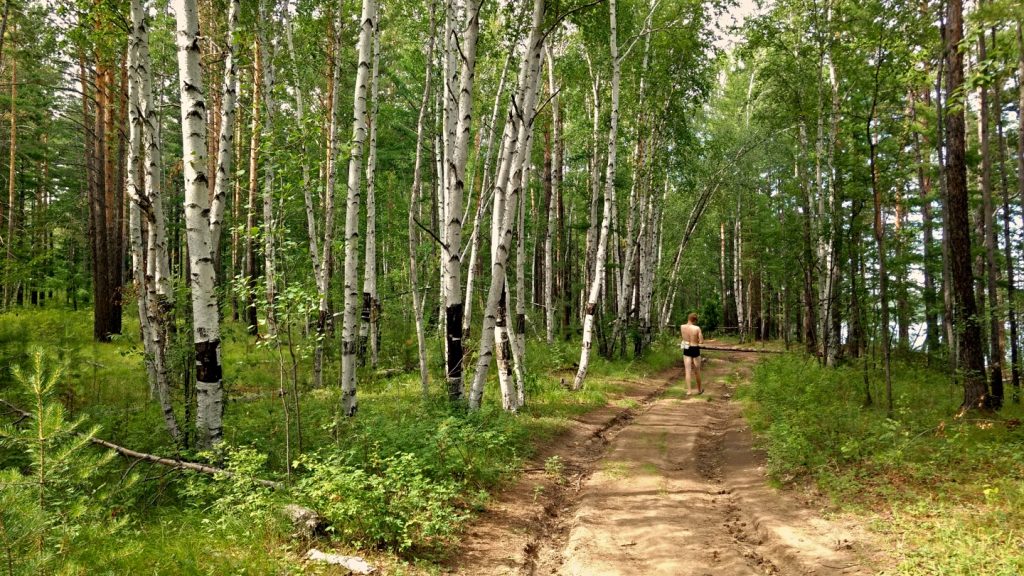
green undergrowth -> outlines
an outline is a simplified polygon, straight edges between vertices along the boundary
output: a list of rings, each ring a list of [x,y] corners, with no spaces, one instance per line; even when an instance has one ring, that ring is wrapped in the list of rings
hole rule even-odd
[[[229,399],[225,409],[225,441],[214,454],[179,449],[170,441],[155,401],[150,398],[136,325],[126,313],[124,333],[109,344],[92,344],[89,312],[45,310],[0,315],[0,359],[5,366],[26,365],[35,349],[44,351],[44,372],[64,368],[47,401],[81,427],[97,426],[97,436],[140,451],[206,462],[231,470],[230,478],[185,473],[118,457],[98,465],[82,456],[68,464],[88,469],[88,482],[75,489],[89,491],[78,516],[31,528],[34,516],[47,513],[24,503],[32,501],[30,449],[12,442],[0,443],[0,469],[11,475],[0,489],[7,502],[25,504],[24,514],[4,517],[6,526],[28,527],[21,541],[29,550],[17,573],[37,572],[34,557],[53,573],[281,574],[311,569],[300,564],[301,553],[312,545],[368,555],[391,573],[432,573],[453,549],[453,543],[494,492],[514,480],[533,451],[565,430],[572,418],[612,402],[636,379],[665,369],[678,359],[672,341],[657,342],[642,360],[608,361],[594,354],[584,390],[569,391],[579,353],[579,343],[528,341],[527,404],[516,416],[502,411],[493,366],[481,410],[472,413],[445,401],[438,341],[430,341],[431,388],[425,400],[418,377],[399,353],[382,356],[382,369],[363,368],[359,375],[359,408],[356,418],[340,419],[335,340],[329,343],[323,389],[311,387],[311,346],[297,336],[295,346],[301,418],[292,410],[286,423],[280,388],[292,402],[291,361],[289,352],[253,342],[239,325],[225,323],[222,359]],[[279,513],[285,504],[299,504],[318,511],[330,525],[317,543],[291,538],[292,527]],[[33,406],[32,395],[5,370],[0,376],[0,397],[24,407]],[[256,477],[281,482],[285,489],[275,490],[258,484]],[[174,387],[178,418],[184,417],[181,387]],[[176,348],[176,367],[184,366],[188,355]],[[76,535],[73,541],[56,537],[56,529]],[[86,445],[83,454],[97,451]]]
[[[864,371],[861,365],[827,369],[802,356],[788,355],[768,359],[756,367],[751,382],[740,390],[747,416],[767,453],[770,475],[781,484],[810,478],[842,508],[870,516],[872,528],[881,533],[896,563],[884,573],[906,575],[1018,575],[1024,572],[1024,412],[1019,404],[1009,403],[998,413],[973,412],[958,416],[961,392],[951,384],[947,373],[914,357],[894,361],[892,373],[894,404],[893,417],[888,419],[880,370],[869,372],[874,405],[865,407]]]

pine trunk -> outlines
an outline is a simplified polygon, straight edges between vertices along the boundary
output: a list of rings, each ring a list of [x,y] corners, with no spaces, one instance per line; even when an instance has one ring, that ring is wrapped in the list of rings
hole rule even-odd
[[[951,274],[956,304],[954,309],[958,343],[958,357],[964,391],[963,409],[975,409],[984,405],[987,391],[983,359],[981,327],[977,315],[977,306],[974,293],[971,259],[971,243],[968,213],[968,201],[964,106],[946,106],[945,124],[947,157],[946,168],[947,196],[949,220],[949,254],[951,262]],[[961,0],[949,0],[947,7],[947,80],[946,89],[948,94],[958,94],[964,81],[964,69],[961,45],[963,38],[963,9]]]

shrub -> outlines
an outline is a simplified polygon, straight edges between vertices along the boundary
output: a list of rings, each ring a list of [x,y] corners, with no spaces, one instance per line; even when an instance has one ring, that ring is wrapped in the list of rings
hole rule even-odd
[[[372,455],[372,467],[362,468],[346,463],[352,454],[331,455],[324,458],[303,458],[300,464],[311,472],[299,481],[297,490],[310,506],[320,512],[330,524],[329,530],[344,540],[361,545],[369,545],[404,552],[416,547],[424,549],[439,548],[449,541],[467,515],[454,504],[463,492],[463,485],[452,480],[432,479],[423,473],[424,466],[413,454],[402,452],[384,456],[377,452]]]

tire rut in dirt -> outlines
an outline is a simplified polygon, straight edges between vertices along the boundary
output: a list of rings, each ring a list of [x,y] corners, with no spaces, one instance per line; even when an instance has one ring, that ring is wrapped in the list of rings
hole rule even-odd
[[[698,473],[710,484],[721,487],[723,481],[722,473],[726,435],[740,416],[737,408],[725,401],[712,400],[707,407],[708,422],[698,433],[695,448]],[[778,567],[773,561],[758,550],[762,543],[761,539],[749,530],[749,525],[731,490],[726,488],[718,488],[717,493],[721,496],[716,502],[722,515],[722,526],[726,533],[726,539],[737,553],[742,556],[750,568],[769,576],[780,574]],[[732,394],[731,387],[723,387],[727,394]]]
[[[594,472],[597,463],[606,452],[610,444],[618,433],[651,407],[664,393],[672,381],[678,379],[679,373],[673,371],[658,388],[642,398],[636,406],[625,409],[593,433],[576,457],[566,459],[564,467],[575,471],[572,477],[556,483],[556,488],[546,498],[543,515],[537,518],[539,525],[524,549],[525,561],[520,573],[528,576],[555,573],[563,562],[562,554],[570,532],[572,514],[577,508],[582,487]]]

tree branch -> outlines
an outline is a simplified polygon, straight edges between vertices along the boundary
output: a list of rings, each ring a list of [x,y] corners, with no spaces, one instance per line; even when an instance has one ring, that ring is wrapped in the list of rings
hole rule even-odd
[[[230,478],[238,475],[234,472],[208,465],[150,454],[136,451],[93,436],[88,436],[89,442],[112,450],[127,457],[151,462],[174,469],[189,470],[206,474],[220,474]],[[31,413],[23,410],[5,400],[0,399],[0,403],[21,416],[21,420],[35,417]],[[283,483],[257,478],[250,478],[256,483],[269,488],[278,489],[283,487]],[[78,435],[85,435],[77,431]]]

